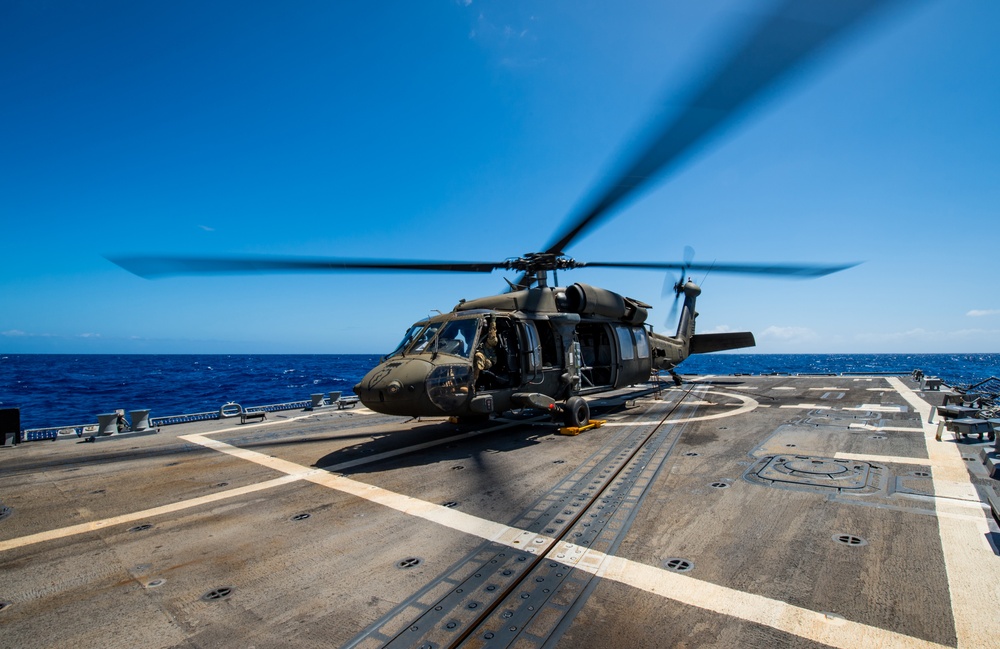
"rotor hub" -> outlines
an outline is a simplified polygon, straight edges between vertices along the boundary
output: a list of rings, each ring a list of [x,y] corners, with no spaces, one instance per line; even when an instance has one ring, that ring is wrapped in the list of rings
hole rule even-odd
[[[527,253],[520,257],[505,260],[502,265],[503,269],[530,273],[574,269],[582,266],[582,264],[560,252],[552,253],[544,252]]]

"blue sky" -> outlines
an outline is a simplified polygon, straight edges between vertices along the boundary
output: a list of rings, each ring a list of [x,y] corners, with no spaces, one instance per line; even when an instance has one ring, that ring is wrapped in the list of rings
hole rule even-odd
[[[262,254],[493,261],[540,249],[645,131],[654,116],[670,109],[682,89],[765,2],[434,1],[365,3],[161,2],[31,2],[0,4],[0,234],[0,353],[380,353],[391,349],[411,322],[470,298],[503,291],[503,275],[357,274],[137,278],[105,260],[103,254]],[[1000,239],[1000,39],[1000,4],[989,0],[905,2],[847,38],[745,119],[697,151],[680,169],[616,210],[613,216],[566,252],[581,261],[681,260],[686,245],[695,248],[697,261],[865,262],[850,270],[810,282],[703,275],[699,331],[752,330],[763,353],[1000,352],[1000,293],[997,289],[997,244]],[[655,272],[583,269],[559,277],[606,287],[654,304],[650,321],[664,331],[671,298],[660,297],[665,277]]]

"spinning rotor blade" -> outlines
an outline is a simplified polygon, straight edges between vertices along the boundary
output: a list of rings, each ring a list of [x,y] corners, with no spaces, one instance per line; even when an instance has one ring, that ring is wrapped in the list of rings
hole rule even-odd
[[[384,271],[466,272],[475,273],[488,273],[505,266],[502,262],[458,262],[438,261],[434,262],[393,260],[359,260],[331,258],[277,257],[265,256],[253,257],[141,256],[106,256],[108,260],[136,275],[148,279],[166,276],[290,272]]]
[[[677,293],[673,302],[669,313],[665,321],[665,326],[669,327],[676,322],[677,315],[679,304],[680,293]]]
[[[724,263],[691,263],[669,262],[580,262],[579,267],[623,268],[657,270],[701,270],[737,274],[769,275],[807,278],[812,277],[819,277],[844,270],[858,265],[857,263],[836,265],[812,265],[749,263],[742,264]]]
[[[860,22],[876,10],[897,0],[784,0],[765,17],[745,41],[721,59],[718,68],[692,87],[678,114],[656,126],[647,144],[611,178],[604,188],[553,240],[546,252],[560,252],[605,217],[610,210],[653,180],[675,167],[679,160],[737,118],[745,114],[783,79],[853,25]]]
[[[676,318],[680,297],[683,291],[682,288],[685,282],[685,277],[693,261],[695,253],[694,248],[687,244],[684,249],[684,262],[682,271],[679,278],[676,282],[670,283],[671,275],[667,274],[663,289],[663,297],[666,297],[668,290],[674,294],[674,297],[670,311],[665,322],[666,326],[670,326]]]

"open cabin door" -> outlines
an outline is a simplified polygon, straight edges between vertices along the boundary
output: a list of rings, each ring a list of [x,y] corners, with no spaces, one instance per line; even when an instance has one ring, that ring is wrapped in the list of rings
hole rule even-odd
[[[521,355],[523,347],[521,340],[523,334],[509,317],[496,316],[495,320],[497,337],[497,344],[490,350],[484,349],[483,341],[487,335],[484,331],[480,333],[476,356],[473,360],[477,362],[482,353],[490,360],[485,369],[478,371],[475,383],[477,391],[493,391],[514,388],[521,384],[523,367]]]
[[[617,371],[616,358],[618,354],[613,342],[611,326],[606,323],[590,323],[580,323],[577,327],[577,338],[575,342],[579,344],[580,354],[580,364],[581,392],[594,391],[614,387]]]

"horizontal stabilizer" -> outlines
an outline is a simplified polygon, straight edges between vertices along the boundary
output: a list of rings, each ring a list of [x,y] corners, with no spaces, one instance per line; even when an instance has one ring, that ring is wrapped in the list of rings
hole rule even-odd
[[[698,334],[691,336],[689,354],[700,354],[726,350],[743,348],[755,346],[755,340],[752,332],[736,332],[732,333]]]

